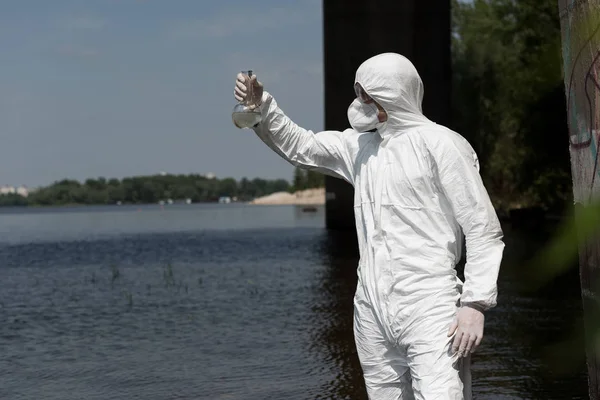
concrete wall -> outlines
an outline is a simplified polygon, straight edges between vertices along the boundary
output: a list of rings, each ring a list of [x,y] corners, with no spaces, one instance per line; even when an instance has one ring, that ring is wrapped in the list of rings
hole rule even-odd
[[[323,0],[324,42],[325,116],[325,128],[329,130],[342,130],[348,128],[347,109],[354,98],[353,83],[356,70],[363,61],[372,56],[384,52],[395,52],[405,55],[413,62],[421,75],[425,84],[424,113],[435,122],[445,124],[449,123],[450,89],[450,0]],[[334,178],[326,177],[326,186],[328,197],[326,204],[326,224],[329,229],[354,229],[353,202],[353,188],[346,183]]]
[[[583,1],[558,0],[561,29],[567,114],[569,126],[569,145],[573,183],[573,191],[576,215],[581,215],[600,201],[600,172],[598,154],[598,133],[600,129],[600,88],[597,83],[600,66],[600,29],[598,16],[598,12],[591,2]],[[600,278],[600,238],[588,236],[586,241],[581,243],[579,249],[580,273],[586,335],[586,346],[589,382],[589,394],[591,400],[600,399],[600,347],[598,346],[600,310],[600,291],[598,285]],[[585,237],[587,229],[579,226],[581,238]]]

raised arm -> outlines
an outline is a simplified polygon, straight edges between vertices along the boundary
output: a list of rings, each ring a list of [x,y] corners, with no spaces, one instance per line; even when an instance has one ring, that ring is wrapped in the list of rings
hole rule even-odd
[[[353,184],[353,163],[347,143],[350,132],[326,131],[314,133],[295,124],[278,106],[272,95],[262,91],[262,85],[252,77],[250,84],[255,85],[253,92],[258,92],[262,94],[259,108],[262,117],[260,122],[253,128],[258,137],[268,146],[283,158],[295,166],[307,169],[313,169],[345,180]],[[243,100],[245,92],[244,76],[238,75],[235,94],[237,100]]]

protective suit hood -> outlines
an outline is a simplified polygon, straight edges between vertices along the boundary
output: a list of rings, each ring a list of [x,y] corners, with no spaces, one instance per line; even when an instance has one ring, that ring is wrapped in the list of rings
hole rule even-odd
[[[378,131],[382,137],[403,133],[407,129],[434,123],[423,115],[422,108],[422,102],[424,94],[424,88],[423,83],[414,65],[404,56],[394,53],[383,53],[370,58],[361,64],[356,73],[355,83],[359,83],[368,95],[381,105],[388,115],[388,120],[379,127]]]

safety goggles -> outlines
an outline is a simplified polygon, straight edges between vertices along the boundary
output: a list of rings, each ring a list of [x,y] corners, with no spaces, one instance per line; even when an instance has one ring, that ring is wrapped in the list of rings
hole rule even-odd
[[[373,100],[366,92],[358,82],[354,84],[354,87],[355,93],[358,100],[362,102],[362,103],[369,104],[373,102]]]

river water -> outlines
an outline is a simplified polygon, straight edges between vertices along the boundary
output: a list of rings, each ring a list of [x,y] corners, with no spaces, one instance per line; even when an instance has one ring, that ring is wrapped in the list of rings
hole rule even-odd
[[[350,235],[325,231],[323,209],[308,214],[293,206],[181,205],[158,207],[101,207],[93,208],[0,210],[0,399],[14,400],[27,399],[146,399],[367,399],[352,337],[352,297],[355,289],[357,256]],[[538,232],[521,232],[505,225],[506,253],[500,280],[499,306],[487,314],[485,339],[473,362],[474,394],[476,399],[572,399],[586,397],[587,385],[581,340],[577,339],[581,306],[576,273],[562,278],[542,291],[531,293],[518,290],[523,260],[539,247],[545,236]]]

